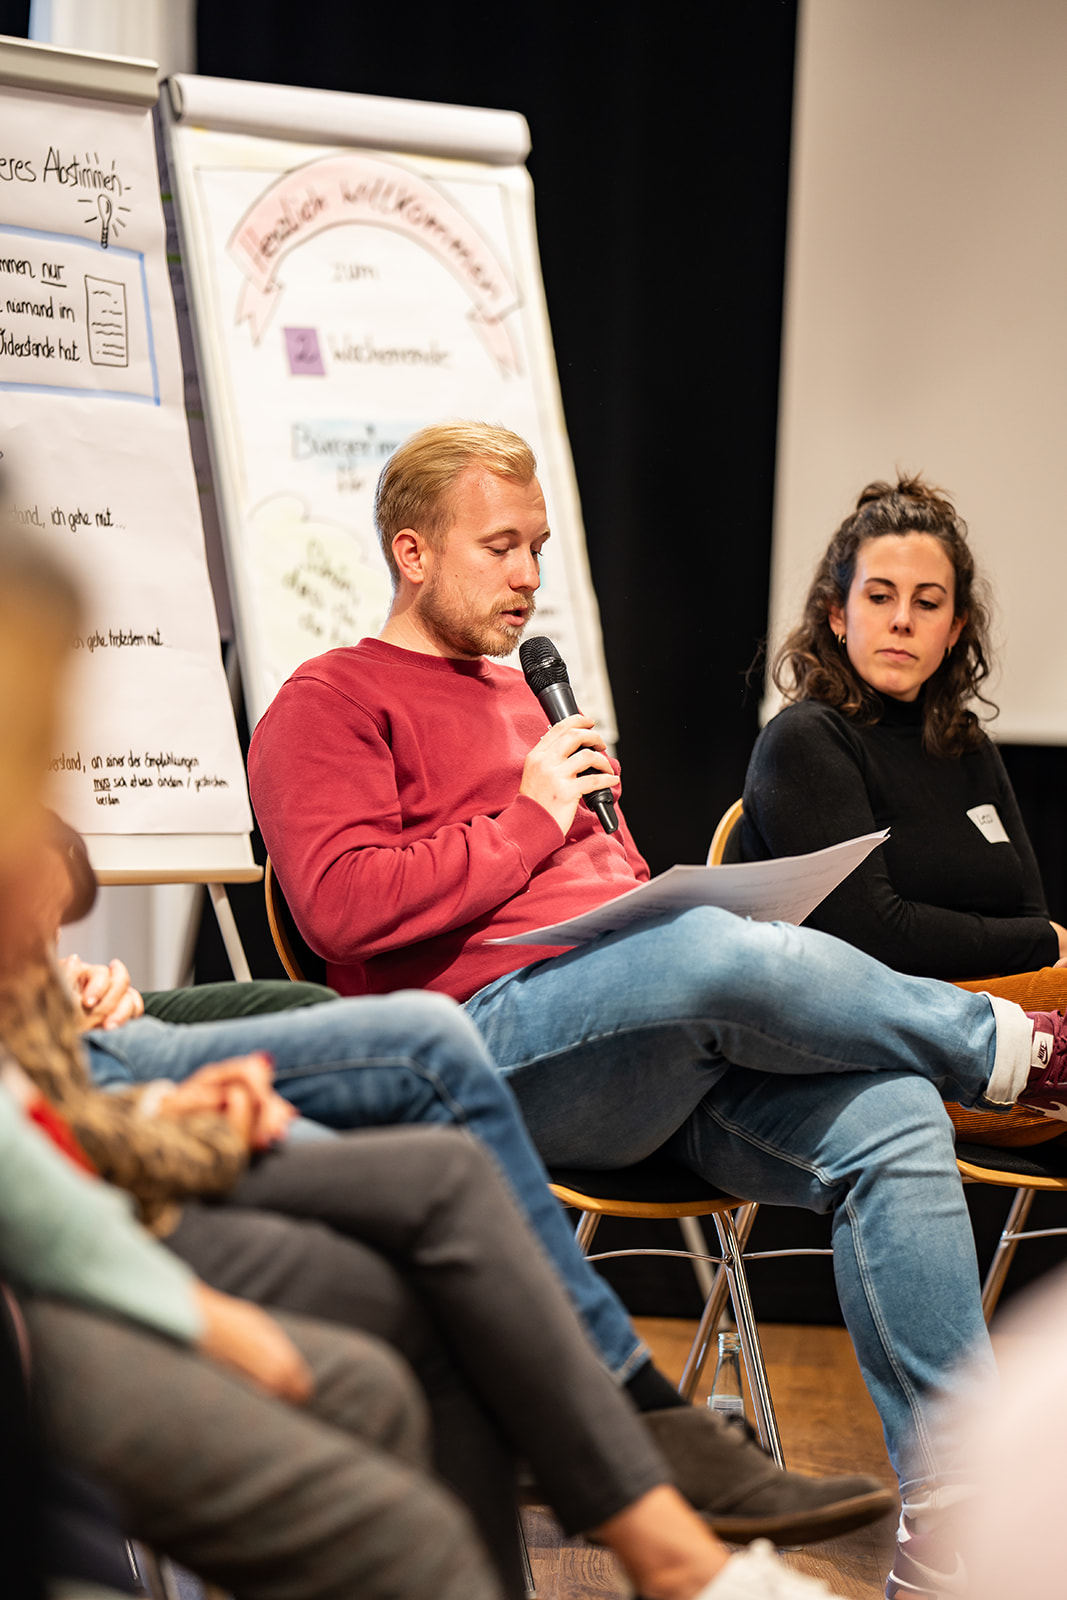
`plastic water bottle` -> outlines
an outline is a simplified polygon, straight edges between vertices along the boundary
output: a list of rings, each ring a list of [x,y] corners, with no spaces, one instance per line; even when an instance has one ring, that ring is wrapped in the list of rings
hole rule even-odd
[[[745,1409],[740,1366],[740,1340],[736,1331],[718,1333],[718,1358],[711,1390],[707,1402],[708,1408],[717,1413],[726,1421],[745,1421]]]

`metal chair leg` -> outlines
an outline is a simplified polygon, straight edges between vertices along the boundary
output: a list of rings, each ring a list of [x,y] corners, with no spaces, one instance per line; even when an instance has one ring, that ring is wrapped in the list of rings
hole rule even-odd
[[[580,1216],[575,1231],[575,1236],[578,1247],[584,1255],[588,1253],[598,1228],[601,1219],[600,1214],[593,1212],[583,1212]]]
[[[982,1288],[982,1308],[985,1321],[989,1325],[996,1308],[1019,1242],[1018,1238],[1013,1236],[1021,1232],[1028,1218],[1036,1190],[1019,1188],[1016,1192]]]
[[[693,1253],[692,1267],[703,1298],[705,1302],[713,1290],[715,1274],[710,1263],[701,1258],[707,1254],[707,1245],[699,1219],[693,1216],[678,1218],[680,1230],[687,1249]]]
[[[738,1208],[739,1232],[731,1212],[715,1213],[713,1218],[718,1236],[723,1264],[716,1274],[701,1319],[698,1336],[702,1335],[703,1350],[687,1362],[680,1391],[688,1400],[699,1377],[728,1292],[738,1330],[755,1413],[757,1430],[762,1444],[779,1467],[784,1467],[783,1453],[744,1265],[742,1236],[747,1241],[759,1206],[754,1203]],[[575,1235],[580,1249],[587,1255],[600,1221],[599,1213],[585,1212],[580,1216]]]
[[[179,1568],[167,1557],[158,1555],[149,1547],[138,1541],[126,1540],[126,1547],[134,1577],[152,1600],[189,1600],[190,1595],[195,1593],[202,1600],[231,1600],[225,1591],[204,1581],[184,1568]],[[183,1575],[184,1581],[179,1580],[179,1572]]]
[[[537,1591],[529,1554],[521,1513],[520,1511],[517,1515],[517,1528],[520,1554],[523,1572],[525,1600],[537,1600]]]
[[[712,1282],[678,1387],[683,1398],[690,1402],[699,1383],[718,1331],[729,1295],[729,1281],[724,1267],[720,1266],[714,1270]],[[749,1203],[736,1209],[734,1225],[739,1251],[743,1252],[751,1232],[759,1208],[758,1203]]]
[[[137,1550],[132,1540],[127,1537],[124,1541],[125,1551],[132,1581],[140,1588],[148,1592],[148,1584],[143,1580],[138,1561]]]
[[[732,1215],[728,1213],[715,1213],[714,1219],[720,1245],[756,1417],[756,1426],[761,1442],[778,1466],[784,1468],[784,1458],[741,1250]]]
[[[161,1563],[154,1552],[147,1546],[140,1542],[127,1541],[127,1551],[137,1579],[152,1600],[171,1600],[161,1567]]]

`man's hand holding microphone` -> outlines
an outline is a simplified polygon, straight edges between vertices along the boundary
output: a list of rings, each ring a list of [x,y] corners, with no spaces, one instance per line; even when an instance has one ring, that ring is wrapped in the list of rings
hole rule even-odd
[[[609,834],[619,828],[614,803],[621,782],[592,719],[579,711],[565,666],[552,641],[543,636],[525,640],[520,649],[520,660],[528,685],[537,697],[552,725],[526,758],[519,792],[540,804],[551,815],[565,835],[570,830],[579,803],[584,800]]]

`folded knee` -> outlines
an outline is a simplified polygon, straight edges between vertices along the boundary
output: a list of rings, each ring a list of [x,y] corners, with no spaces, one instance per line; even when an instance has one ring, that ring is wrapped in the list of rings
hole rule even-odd
[[[429,1414],[425,1399],[410,1367],[397,1352],[377,1338],[354,1330],[332,1327],[328,1330],[334,1346],[328,1368],[318,1373],[316,1410],[327,1420],[357,1436],[372,1442],[397,1459],[411,1466],[425,1466],[431,1458]]]
[[[482,1144],[465,1129],[442,1127],[411,1130],[418,1143],[419,1190],[427,1197],[428,1209],[444,1211],[474,1201],[480,1209],[493,1198],[501,1182],[494,1161]]]
[[[458,1073],[496,1079],[496,1073],[481,1035],[463,1008],[447,996],[423,991],[399,991],[377,1002],[394,1013],[399,1038],[417,1046],[420,1056],[432,1051],[435,1071],[445,1076]]]
[[[645,973],[648,979],[660,972],[666,992],[673,995],[678,1015],[728,1014],[762,1003],[789,955],[796,928],[742,918],[717,907],[692,907],[658,927],[654,961]]]

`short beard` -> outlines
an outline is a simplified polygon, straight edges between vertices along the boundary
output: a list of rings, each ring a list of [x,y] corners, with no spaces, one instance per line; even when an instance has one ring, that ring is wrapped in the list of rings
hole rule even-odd
[[[440,602],[437,584],[431,583],[420,595],[417,606],[420,622],[449,653],[464,657],[485,656],[503,658],[513,654],[534,614],[535,603],[531,595],[526,602],[528,608],[526,619],[521,627],[498,623],[495,627],[489,624],[468,605],[455,607]]]

